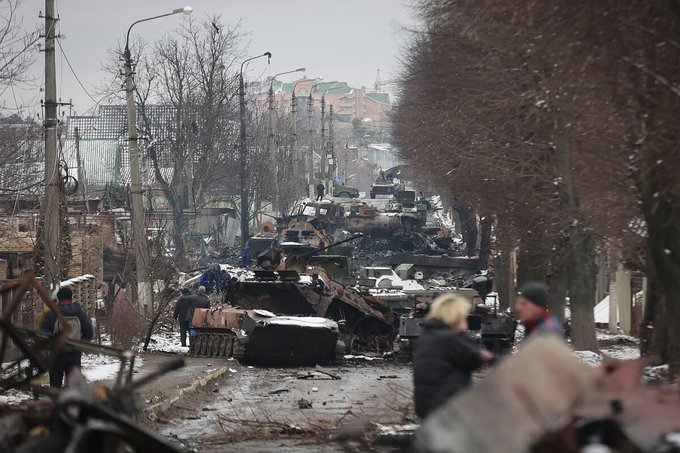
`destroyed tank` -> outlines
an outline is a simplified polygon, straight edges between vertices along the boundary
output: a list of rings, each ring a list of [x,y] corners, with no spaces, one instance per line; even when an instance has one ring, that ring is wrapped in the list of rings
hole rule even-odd
[[[255,270],[255,280],[240,282],[236,285],[236,292],[229,294],[231,304],[248,310],[263,309],[280,315],[323,317],[337,322],[345,351],[350,354],[361,350],[368,350],[376,352],[390,350],[396,335],[395,317],[387,305],[372,296],[363,296],[351,288],[347,288],[331,279],[322,268],[309,268],[308,273],[317,273],[324,284],[323,292],[312,288],[310,275],[301,275],[292,270]]]
[[[245,310],[226,305],[221,305],[208,309],[196,309],[192,321],[192,332],[189,353],[194,356],[203,357],[234,357],[245,363],[278,366],[300,366],[332,363],[335,357],[339,334],[338,324],[332,320],[316,317],[288,316],[277,316],[266,310]]]
[[[322,266],[309,266],[310,261],[321,252],[333,247],[361,238],[361,233],[341,241],[298,255],[285,256],[281,249],[273,247],[257,256],[258,264],[264,269],[255,271],[255,280],[237,283],[235,292],[229,294],[231,304],[246,309],[264,309],[278,314],[289,315],[318,316],[330,319],[338,322],[342,340],[348,353],[364,350],[380,351],[391,350],[393,342],[396,337],[396,319],[393,313],[385,303],[369,295],[363,295],[351,288],[347,288],[331,278]],[[311,285],[311,276],[315,272],[324,283],[323,291],[315,290]],[[333,259],[329,262],[334,263],[338,259]],[[336,265],[331,271],[336,272]]]

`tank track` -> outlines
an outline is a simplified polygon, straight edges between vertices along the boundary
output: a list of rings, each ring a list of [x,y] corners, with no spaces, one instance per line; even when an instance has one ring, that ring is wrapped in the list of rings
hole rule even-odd
[[[189,355],[196,357],[222,357],[226,358],[234,356],[240,351],[236,335],[230,332],[222,332],[220,333],[198,333],[190,338]]]

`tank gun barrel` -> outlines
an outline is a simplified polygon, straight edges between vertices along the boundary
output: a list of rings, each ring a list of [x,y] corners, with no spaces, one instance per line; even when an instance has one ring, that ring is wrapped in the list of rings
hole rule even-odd
[[[342,244],[348,242],[358,239],[364,236],[363,233],[357,232],[353,236],[331,244],[324,247],[318,248],[300,255],[300,257],[304,258],[308,258],[328,249]]]

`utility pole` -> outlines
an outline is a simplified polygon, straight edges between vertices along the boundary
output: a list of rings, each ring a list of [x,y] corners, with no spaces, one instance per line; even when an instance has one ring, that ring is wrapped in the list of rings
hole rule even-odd
[[[279,175],[278,173],[279,163],[277,157],[277,146],[274,146],[274,116],[275,112],[273,86],[274,79],[272,79],[268,93],[268,126],[267,147],[267,151],[270,161],[273,166],[272,170],[273,172],[274,192],[272,202],[272,207],[273,211],[278,212],[280,204],[279,203],[279,183],[278,179]]]
[[[130,167],[131,189],[131,208],[133,240],[135,254],[138,300],[139,304],[150,314],[153,310],[153,296],[149,273],[149,266],[150,262],[148,250],[146,229],[144,224],[145,219],[138,146],[138,136],[136,124],[136,110],[134,102],[134,87],[132,61],[129,47],[126,43],[124,54],[124,66],[126,78],[126,93],[128,128],[128,147]]]
[[[327,176],[327,160],[326,156],[327,150],[327,145],[325,137],[325,92],[321,99],[321,147],[320,154],[321,158],[320,165],[320,175],[322,183],[326,184]],[[328,186],[326,189],[328,190]]]
[[[313,121],[312,123],[313,115],[313,102],[312,91],[310,88],[310,93],[308,97],[307,110],[309,134],[308,141],[309,139],[309,144],[308,167],[307,171],[309,179],[308,178],[309,192],[309,197],[314,200],[315,196],[314,166],[313,164],[314,162],[313,155],[314,157],[313,146]]]
[[[242,247],[246,246],[249,238],[249,189],[247,185],[246,170],[247,172],[247,148],[245,96],[245,85],[243,75],[243,69],[245,64],[251,60],[265,56],[269,57],[267,58],[269,63],[272,55],[269,51],[264,53],[244,60],[241,64],[239,75],[239,105],[240,127],[239,154],[240,172],[239,176],[240,188],[240,199],[241,233]]]
[[[291,99],[291,111],[292,125],[291,148],[291,153],[293,153],[293,159],[295,171],[304,181],[304,166],[302,163],[300,152],[296,149],[297,143],[297,99],[295,95],[295,85],[293,85],[293,91]],[[296,196],[298,195],[297,190],[301,190],[299,184],[296,189]],[[304,189],[303,191],[300,193],[304,193]]]
[[[45,112],[44,129],[45,151],[45,192],[43,200],[43,207],[44,223],[42,233],[44,249],[44,285],[52,289],[61,281],[60,274],[61,265],[60,260],[60,174],[58,166],[57,145],[57,127],[58,123],[57,114],[55,57],[55,31],[57,21],[54,10],[54,0],[45,0]]]
[[[132,23],[127,30],[124,54],[124,67],[126,79],[125,89],[126,93],[128,128],[128,145],[131,185],[131,207],[133,239],[135,253],[138,301],[148,313],[153,313],[153,296],[150,273],[150,261],[148,249],[144,209],[143,191],[141,180],[138,145],[138,135],[136,125],[136,110],[134,102],[134,90],[133,71],[131,53],[129,48],[130,32],[136,24],[181,13],[188,16],[192,13],[192,8],[188,6],[182,8],[176,8],[171,12],[138,20]]]
[[[248,189],[246,181],[246,122],[245,99],[245,91],[242,70],[239,77],[239,104],[240,126],[239,159],[240,169],[239,173],[240,187],[240,208],[241,232],[242,248],[247,244],[249,233],[249,210]]]
[[[334,172],[337,176],[337,171],[332,171],[336,168],[335,164],[334,147],[333,120],[333,103],[330,103],[329,108],[329,144],[330,146],[329,153],[326,157],[329,164],[328,176],[329,182],[329,190],[332,196],[333,192],[334,178]]]
[[[274,75],[271,79],[270,88],[268,93],[269,109],[269,132],[267,146],[267,150],[274,165],[275,172],[274,179],[275,190],[273,206],[274,210],[280,212],[281,208],[280,185],[280,172],[279,149],[278,142],[275,141],[274,126],[274,116],[276,111],[273,87],[273,83],[278,76],[307,70],[303,67],[294,70],[282,72]]]
[[[77,167],[78,177],[78,186],[81,188],[83,197],[85,204],[86,212],[89,213],[88,193],[86,179],[85,171],[84,169],[80,151],[80,141],[79,128],[76,126],[74,131],[75,137],[75,142],[76,156],[78,168]]]

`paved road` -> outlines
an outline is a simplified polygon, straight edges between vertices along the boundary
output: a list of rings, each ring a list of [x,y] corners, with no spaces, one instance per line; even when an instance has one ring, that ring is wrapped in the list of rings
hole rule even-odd
[[[347,451],[347,442],[327,444],[329,437],[347,438],[361,451],[361,437],[370,422],[385,424],[399,424],[413,420],[412,389],[412,375],[410,366],[376,360],[369,363],[346,363],[324,369],[341,379],[334,379],[311,368],[252,368],[229,362],[230,371],[223,378],[178,402],[157,420],[154,427],[160,432],[186,446],[188,451],[271,451],[275,449],[281,452],[314,451]]]

